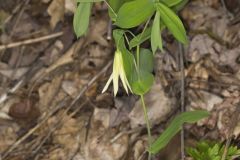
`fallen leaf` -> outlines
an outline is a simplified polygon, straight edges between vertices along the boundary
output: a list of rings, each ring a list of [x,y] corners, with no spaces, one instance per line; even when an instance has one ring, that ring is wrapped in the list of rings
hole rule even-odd
[[[166,120],[167,117],[172,110],[176,103],[176,100],[177,99],[168,97],[163,90],[161,84],[154,84],[151,89],[144,97],[147,108],[149,120],[152,125],[158,124],[163,121]],[[144,116],[141,101],[139,101],[141,100],[137,101],[132,111],[130,112],[129,116],[130,120],[131,128],[135,128],[139,126],[140,125],[145,125],[146,123],[144,119]]]
[[[0,73],[4,76],[5,76],[10,79],[13,80],[18,80],[30,69],[27,67],[21,67],[23,68],[9,69],[0,70]]]
[[[54,29],[56,25],[59,21],[63,21],[65,10],[65,0],[53,0],[49,6],[47,10],[48,14],[51,16],[50,25],[52,29]]]
[[[55,78],[50,82],[45,83],[39,87],[38,91],[40,100],[39,99],[40,110],[43,112],[50,109],[49,107],[51,106],[52,102],[54,102],[57,100],[56,97],[58,95],[61,85],[62,80],[62,76],[60,76]]]

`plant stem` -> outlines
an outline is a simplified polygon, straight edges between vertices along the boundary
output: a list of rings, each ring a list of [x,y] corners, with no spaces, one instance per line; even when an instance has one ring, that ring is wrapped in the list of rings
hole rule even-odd
[[[144,27],[139,39],[141,39],[143,35],[143,34],[145,31],[151,19],[152,18],[149,18]]]
[[[117,17],[117,14],[116,13],[110,5],[106,0],[104,0],[104,1],[109,8],[111,10],[115,17]]]
[[[143,95],[139,96],[141,97],[141,99],[143,110],[145,122],[147,127],[148,137],[148,143],[149,147],[150,147],[152,140],[151,136],[150,123],[148,117],[147,111],[144,99],[144,96]],[[149,152],[148,160],[149,159],[150,160],[151,158],[151,153]]]

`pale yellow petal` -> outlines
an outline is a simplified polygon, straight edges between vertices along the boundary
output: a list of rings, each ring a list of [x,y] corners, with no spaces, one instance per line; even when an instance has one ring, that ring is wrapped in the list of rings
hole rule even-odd
[[[124,88],[127,93],[128,93],[128,89],[126,81],[127,81],[126,78],[124,71],[125,70],[121,70],[120,73],[120,78],[122,82]]]
[[[115,52],[114,60],[113,65],[113,83],[114,95],[115,97],[118,91],[119,83],[118,84],[119,75],[120,67],[119,69],[120,64],[119,59],[120,61],[119,56],[119,52]]]
[[[108,88],[113,78],[113,74],[112,73],[108,80],[105,86],[102,91],[103,94]]]
[[[126,83],[130,91],[131,92],[132,92],[131,87],[125,74]]]

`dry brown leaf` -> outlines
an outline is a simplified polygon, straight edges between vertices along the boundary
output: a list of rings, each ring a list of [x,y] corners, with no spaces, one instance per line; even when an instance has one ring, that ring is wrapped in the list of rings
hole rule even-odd
[[[93,120],[95,123],[100,122],[106,129],[109,128],[110,122],[110,109],[94,108],[93,119]]]
[[[3,153],[3,151],[10,147],[17,139],[18,137],[17,138],[17,133],[18,127],[14,125],[12,126],[14,127],[4,126],[1,125],[0,128],[0,153]]]
[[[144,97],[148,112],[148,115],[150,123],[154,125],[159,123],[166,119],[169,114],[172,110],[175,104],[176,104],[176,100],[177,99],[168,97],[164,92],[162,87],[161,84],[154,84],[151,89]],[[146,123],[144,119],[144,115],[143,113],[141,101],[137,101],[133,109],[129,115],[131,126],[133,128],[137,127],[140,125],[145,125]]]
[[[128,135],[124,135],[122,136],[113,143],[110,142],[110,139],[105,139],[107,138],[107,134],[101,136],[104,136],[102,137],[97,136],[95,137],[91,137],[91,140],[90,138],[88,143],[87,143],[85,151],[86,157],[87,160],[119,160],[124,159],[124,155],[125,156],[128,149]],[[111,130],[107,131],[110,132],[111,132]],[[95,132],[97,131],[96,129]]]
[[[132,96],[127,96],[129,97],[115,97],[114,100],[115,107],[111,109],[110,116],[110,127],[115,127],[120,125],[121,123],[126,122],[130,119],[129,118],[128,116],[131,111],[133,107],[136,102],[136,98]]]
[[[77,6],[77,1],[75,0],[65,0],[65,12],[68,13],[75,13]]]
[[[44,157],[42,157],[42,160],[63,160],[68,159],[66,151],[64,148],[60,148],[52,147],[54,148],[50,148],[50,152],[48,154],[44,154]]]
[[[53,43],[52,47],[45,51],[47,52],[45,53],[44,57],[41,58],[44,62],[46,65],[50,65],[57,61],[58,60],[61,55],[62,57],[61,52],[63,51],[64,47],[64,45],[62,41],[60,40],[56,40],[54,44]]]
[[[48,14],[51,16],[50,25],[52,29],[54,29],[56,25],[59,21],[63,21],[65,9],[65,0],[53,0],[49,6],[47,10]]]
[[[189,110],[202,109],[209,111],[212,111],[215,106],[216,105],[221,104],[223,102],[223,98],[222,98],[219,96],[212,93],[200,90],[201,91],[195,91],[191,89],[190,89],[187,91],[188,95],[188,99],[190,102],[189,106],[187,107]]]
[[[42,129],[43,132],[48,133],[48,132],[50,128],[54,128],[56,125],[59,126],[54,132],[52,137],[52,141],[57,147],[52,146],[45,155],[43,159],[53,159],[51,160],[60,159],[73,159],[73,157],[77,158],[81,158],[84,160],[84,156],[81,153],[81,147],[84,147],[86,129],[85,125],[87,121],[88,123],[89,118],[89,114],[84,114],[84,115],[77,118],[72,118],[71,116],[64,114],[63,115],[64,111],[61,112],[47,120],[47,124]]]
[[[74,60],[73,57],[73,56],[78,49],[81,48],[84,41],[84,39],[82,39],[73,44],[71,48],[70,49],[66,51],[66,53],[62,56],[54,63],[45,70],[46,73],[49,73],[54,70],[58,67],[71,62]]]
[[[145,149],[145,145],[143,140],[139,140],[134,144],[133,148],[133,152],[134,160],[138,160],[141,156],[143,153]]]
[[[105,35],[107,31],[107,27],[108,23],[107,18],[100,17],[102,18],[95,19],[92,21],[88,37],[88,43],[96,42],[102,46],[103,46],[107,47],[109,44],[104,36]]]
[[[78,92],[78,88],[76,84],[72,81],[68,80],[64,80],[62,83],[62,86],[61,86],[64,91],[70,96],[73,98],[76,97],[76,96]]]
[[[60,77],[56,77],[50,82],[44,83],[43,85],[39,87],[38,91],[40,99],[39,102],[40,106],[40,110],[43,112],[47,110],[45,109],[49,110],[50,105],[52,102],[57,100],[56,97],[58,95],[61,85],[62,80],[62,76],[58,76]]]
[[[20,78],[27,72],[29,68],[27,67],[21,67],[23,68],[9,69],[0,70],[0,73],[4,76],[5,76],[10,79],[13,80],[19,80],[19,78]]]

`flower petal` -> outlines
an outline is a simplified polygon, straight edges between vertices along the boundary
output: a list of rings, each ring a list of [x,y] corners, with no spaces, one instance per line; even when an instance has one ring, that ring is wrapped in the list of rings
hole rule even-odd
[[[112,73],[108,80],[105,86],[102,91],[103,94],[108,88],[110,84],[113,79],[113,75]]]
[[[118,82],[121,66],[121,52],[117,51],[115,53],[113,65],[113,83],[114,95],[115,97],[118,91],[119,84]]]
[[[122,71],[121,69],[120,74],[120,78],[122,82],[124,88],[128,95],[128,89],[126,80],[125,76],[126,77],[123,69]]]

